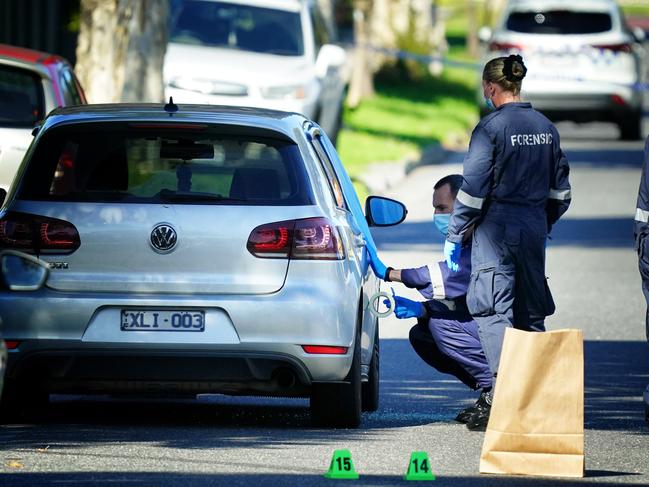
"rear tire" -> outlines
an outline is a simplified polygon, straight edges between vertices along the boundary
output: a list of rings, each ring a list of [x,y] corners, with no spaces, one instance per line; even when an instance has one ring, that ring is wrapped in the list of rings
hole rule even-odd
[[[0,417],[3,421],[9,419],[19,419],[28,417],[41,410],[47,406],[49,402],[49,393],[33,387],[18,383],[6,379],[4,385],[0,402]]]
[[[362,384],[362,411],[373,412],[379,409],[379,385],[380,381],[379,354],[380,349],[379,346],[378,320],[377,319],[372,358],[369,367],[368,378],[368,382]]]
[[[315,383],[312,387],[310,402],[311,418],[314,425],[327,427],[350,428],[359,427],[361,415],[361,355],[360,340],[357,335],[354,345],[354,353],[351,368],[344,382],[332,383]]]
[[[620,129],[620,136],[621,140],[638,140],[642,138],[642,117],[640,113],[635,112],[628,114],[628,116],[618,122],[618,125]]]

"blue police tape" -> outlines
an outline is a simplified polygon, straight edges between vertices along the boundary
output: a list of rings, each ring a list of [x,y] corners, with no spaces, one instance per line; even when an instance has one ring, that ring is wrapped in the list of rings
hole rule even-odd
[[[483,66],[478,63],[459,61],[455,61],[442,56],[437,56],[418,54],[412,52],[396,49],[385,48],[364,44],[358,44],[357,47],[361,47],[367,50],[383,54],[397,59],[418,61],[424,64],[429,64],[435,62],[450,66],[481,70]]]
[[[352,182],[345,168],[336,151],[328,138],[324,137],[322,139],[324,148],[331,161],[339,180],[345,201],[353,217],[351,221],[354,231],[361,234],[365,240],[366,246],[372,249],[376,252],[377,248],[369,228],[363,209],[359,200]],[[362,258],[362,270],[364,274],[369,266],[369,256],[366,248]]]
[[[447,66],[456,67],[480,71],[484,68],[482,64],[473,62],[457,61],[442,56],[418,54],[408,51],[386,48],[364,44],[358,44],[357,46],[373,52],[380,53],[393,58],[404,60],[411,60],[419,62],[423,64],[439,63]],[[531,78],[543,80],[586,82],[592,81],[579,76],[566,75],[540,76],[536,76],[532,75]],[[634,91],[649,91],[649,83],[645,82],[627,83],[605,81],[605,83],[630,88]]]

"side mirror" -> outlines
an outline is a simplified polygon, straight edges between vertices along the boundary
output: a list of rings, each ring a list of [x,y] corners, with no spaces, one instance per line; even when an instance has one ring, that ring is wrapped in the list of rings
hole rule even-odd
[[[485,43],[489,42],[492,36],[493,32],[491,28],[487,26],[484,26],[479,29],[478,34],[478,38],[480,42]]]
[[[405,220],[407,213],[405,205],[398,201],[387,198],[375,196],[369,196],[366,201],[366,217],[369,226],[383,227],[397,225]]]
[[[638,27],[634,27],[631,32],[632,32],[633,36],[637,42],[641,43],[645,42],[647,38],[647,34],[646,33],[642,28]]]
[[[347,61],[347,56],[345,50],[339,46],[331,44],[325,44],[320,49],[318,53],[315,65],[315,70],[317,78],[324,78],[327,72],[330,67],[339,68],[343,66]]]
[[[46,263],[30,255],[15,251],[8,250],[0,253],[0,274],[4,283],[6,288],[12,291],[34,291],[40,289],[44,284],[49,272],[49,268]]]

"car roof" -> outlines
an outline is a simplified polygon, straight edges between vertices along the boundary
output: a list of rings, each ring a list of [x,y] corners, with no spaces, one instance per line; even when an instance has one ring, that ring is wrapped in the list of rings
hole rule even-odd
[[[595,11],[608,10],[612,8],[617,8],[615,0],[572,0],[569,2],[565,0],[510,0],[508,6],[510,10],[520,10],[518,9],[535,10],[546,9],[550,8],[559,10],[582,11],[597,10]]]
[[[249,107],[222,106],[210,105],[187,105],[179,104],[176,112],[165,111],[163,104],[142,104],[118,103],[116,104],[91,104],[57,108],[50,113],[44,124],[45,129],[63,124],[93,122],[171,122],[188,123],[193,122],[214,124],[237,125],[269,130],[281,133],[295,141],[294,129],[301,128],[307,119],[302,115],[296,113]]]
[[[5,58],[19,61],[30,64],[50,64],[63,63],[67,62],[65,59],[57,55],[20,47],[4,44],[0,44],[0,58]]]
[[[257,7],[298,12],[303,4],[303,0],[203,0],[206,1],[223,1],[227,3]]]

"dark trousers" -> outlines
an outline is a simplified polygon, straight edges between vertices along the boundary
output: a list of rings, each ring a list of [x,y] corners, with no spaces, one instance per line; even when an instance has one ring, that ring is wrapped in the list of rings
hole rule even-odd
[[[465,312],[463,318],[455,319],[449,317],[441,318],[432,318],[428,320],[421,320],[410,330],[409,339],[414,350],[426,363],[440,372],[452,375],[472,389],[491,387],[492,379],[489,367],[481,346],[477,331],[477,324]]]
[[[554,312],[554,304],[545,278],[545,242],[547,235],[547,226],[545,212],[524,208],[511,209],[494,205],[474,229],[472,251],[472,272],[467,297],[467,304],[469,311],[478,324],[480,339],[493,375],[497,373],[505,330],[509,327],[530,331],[545,331],[544,319]]]
[[[642,282],[642,289],[647,305],[646,318],[645,322],[646,326],[646,337],[649,342],[649,277],[643,277]],[[649,268],[645,270],[649,275]]]

